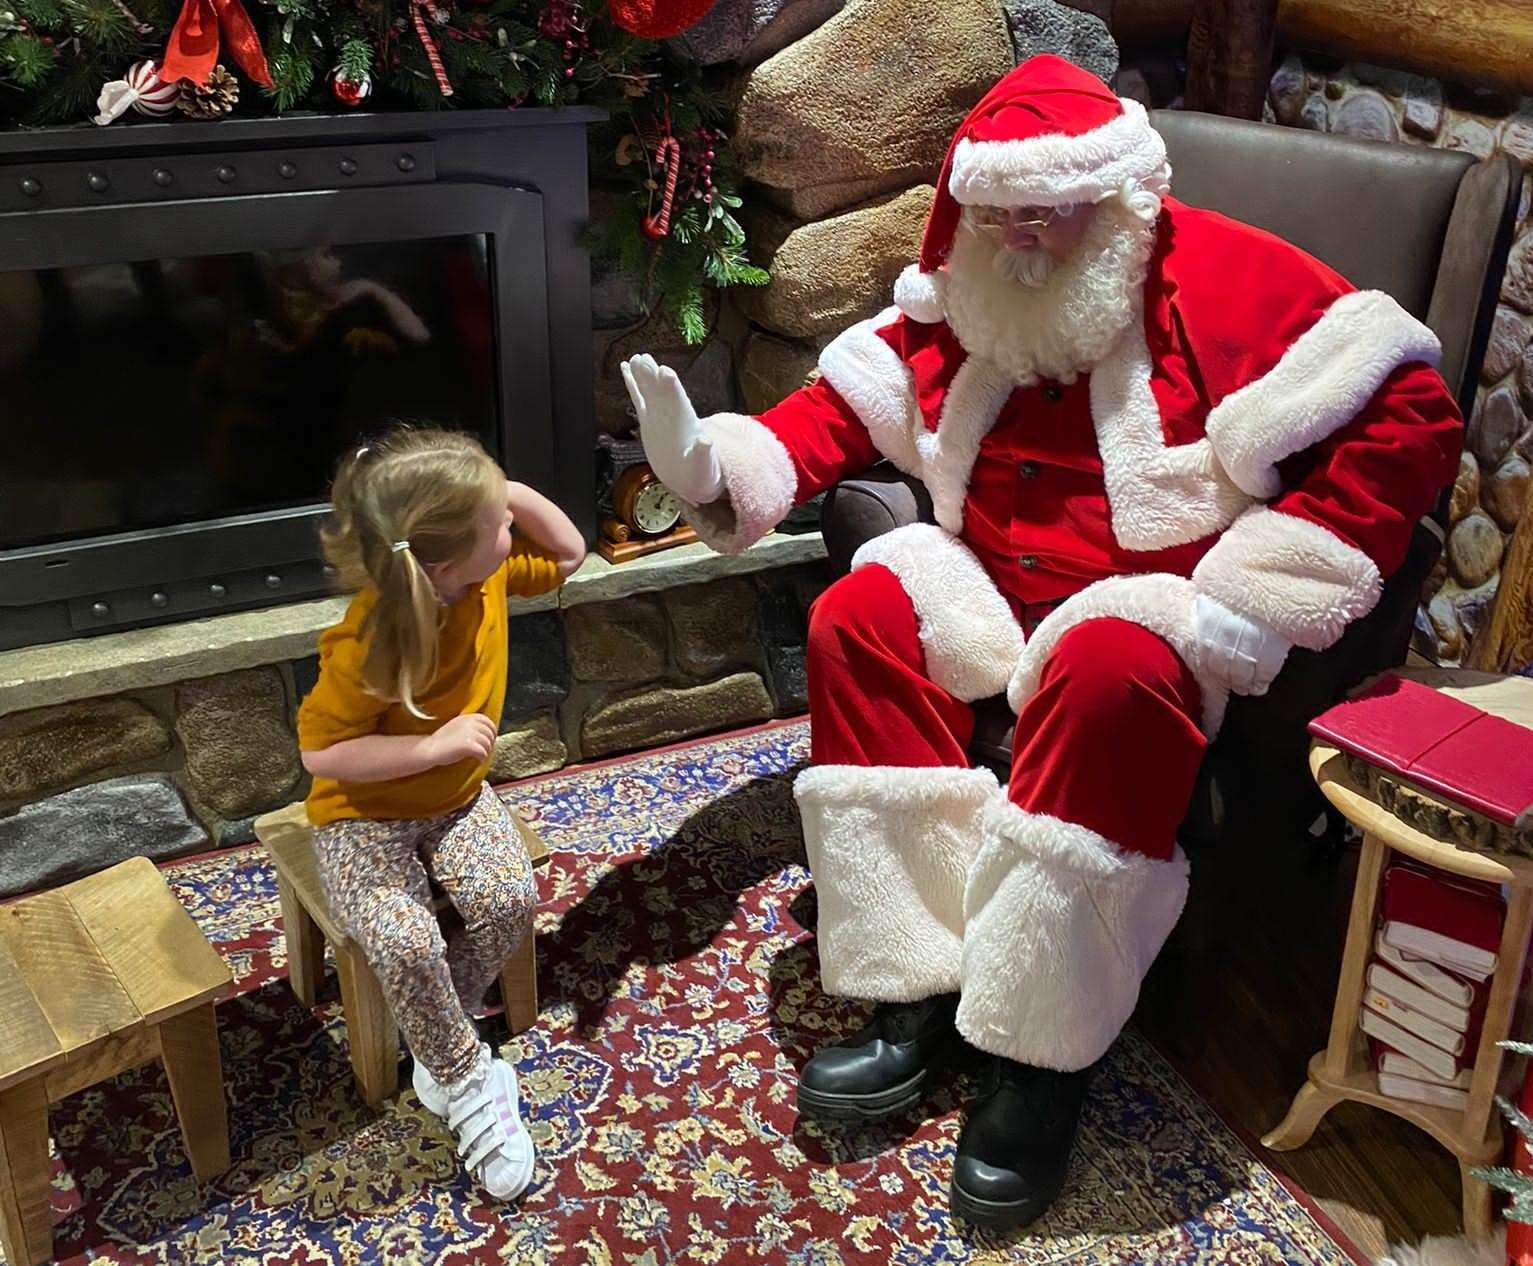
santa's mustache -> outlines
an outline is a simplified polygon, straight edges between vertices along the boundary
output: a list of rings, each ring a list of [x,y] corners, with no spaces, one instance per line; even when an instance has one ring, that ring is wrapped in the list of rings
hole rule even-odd
[[[1002,278],[1030,287],[1041,286],[1051,274],[1055,265],[1053,257],[1040,246],[1020,248],[997,248],[991,263],[992,268]]]

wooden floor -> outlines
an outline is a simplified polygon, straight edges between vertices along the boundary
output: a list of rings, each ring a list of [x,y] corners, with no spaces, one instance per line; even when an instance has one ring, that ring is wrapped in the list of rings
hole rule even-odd
[[[1219,849],[1195,858],[1192,894],[1181,934],[1190,924],[1194,934],[1156,965],[1136,1020],[1192,1083],[1241,1130],[1273,1168],[1291,1175],[1366,1254],[1376,1257],[1390,1242],[1413,1242],[1427,1234],[1457,1234],[1461,1229],[1458,1165],[1425,1134],[1385,1113],[1345,1103],[1332,1111],[1305,1149],[1268,1153],[1255,1141],[1281,1119],[1304,1076],[1308,1059],[1327,1039],[1357,848],[1326,851],[1299,832],[1277,840],[1257,825],[1236,823]],[[1206,944],[1197,946],[1199,927]]]

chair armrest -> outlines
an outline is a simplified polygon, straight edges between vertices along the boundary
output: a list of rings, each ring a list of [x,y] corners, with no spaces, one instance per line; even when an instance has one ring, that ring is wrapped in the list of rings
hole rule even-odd
[[[933,518],[930,496],[920,481],[882,463],[858,478],[843,481],[827,493],[821,512],[821,526],[832,577],[837,578],[850,572],[853,556],[863,544],[898,527],[917,522],[932,522]]]

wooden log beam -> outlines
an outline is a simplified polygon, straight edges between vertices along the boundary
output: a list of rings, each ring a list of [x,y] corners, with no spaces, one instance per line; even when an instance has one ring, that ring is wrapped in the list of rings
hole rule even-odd
[[[1278,0],[1195,0],[1188,41],[1185,101],[1189,109],[1247,119],[1259,119],[1271,74]]]

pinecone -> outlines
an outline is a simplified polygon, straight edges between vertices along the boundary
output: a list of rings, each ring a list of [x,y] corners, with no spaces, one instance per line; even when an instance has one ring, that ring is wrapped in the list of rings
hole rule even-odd
[[[199,86],[183,83],[182,94],[177,102],[178,109],[190,118],[202,120],[219,119],[231,113],[239,99],[238,79],[221,64],[217,64],[210,73],[206,84]]]

